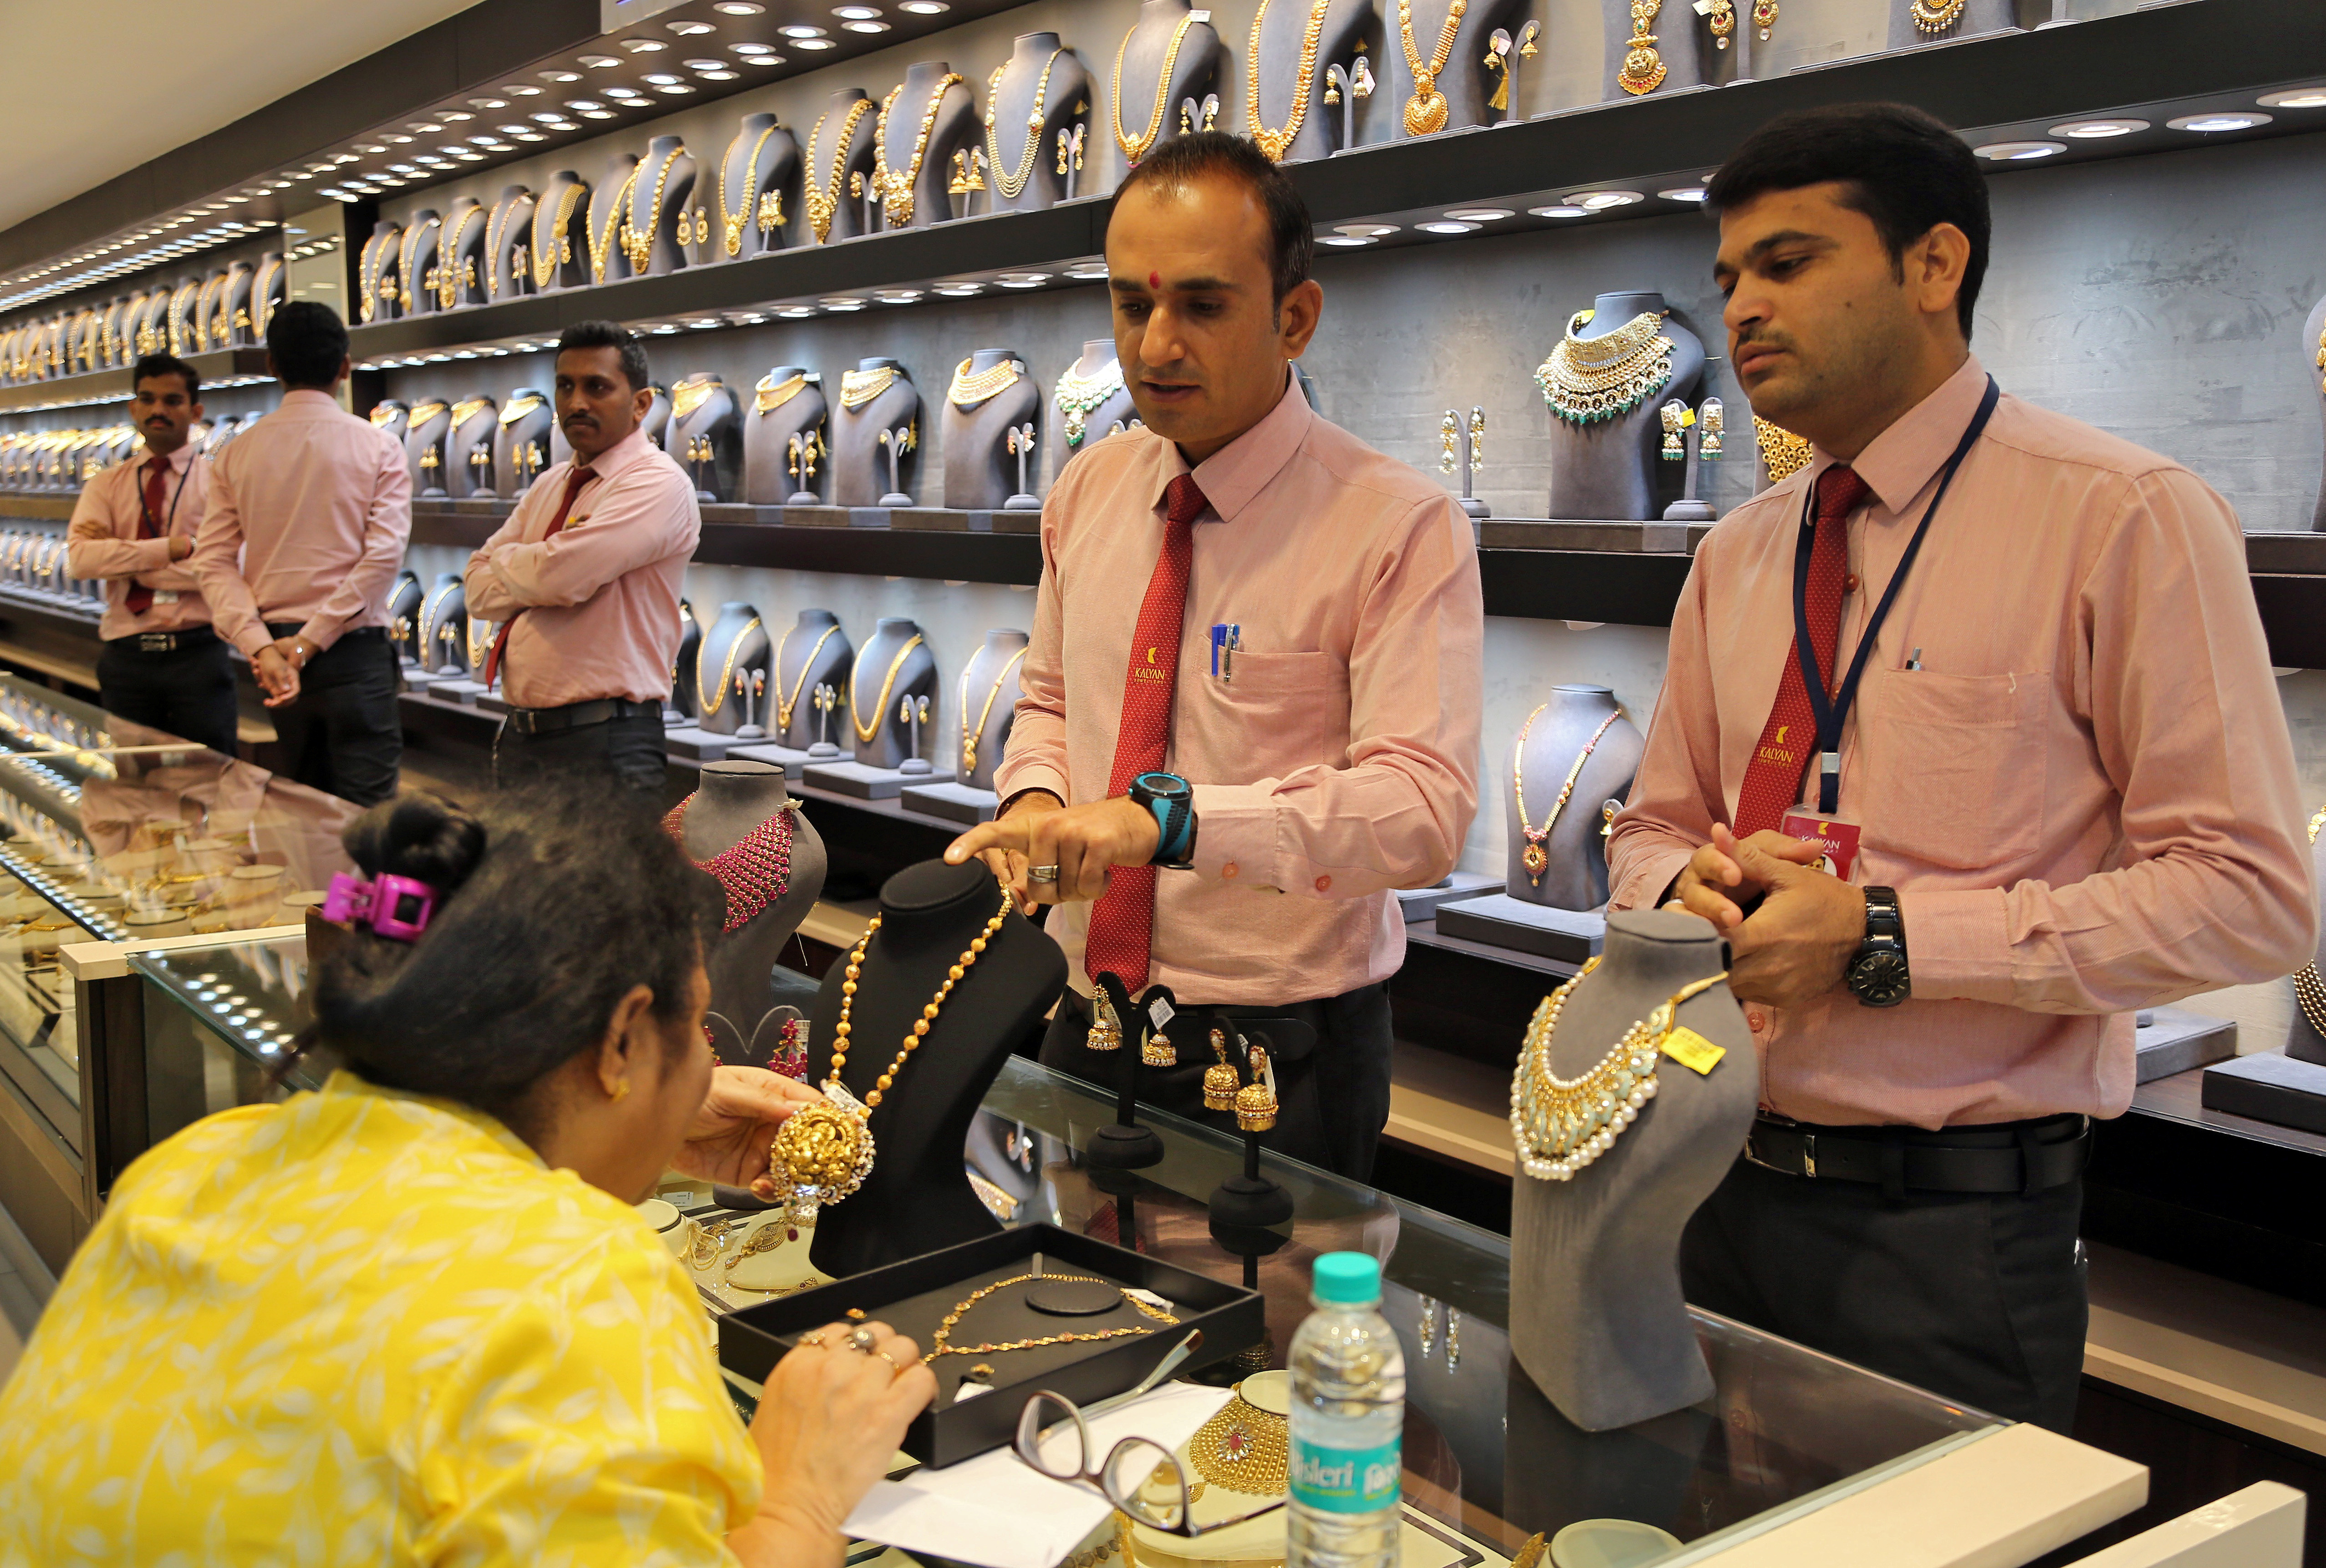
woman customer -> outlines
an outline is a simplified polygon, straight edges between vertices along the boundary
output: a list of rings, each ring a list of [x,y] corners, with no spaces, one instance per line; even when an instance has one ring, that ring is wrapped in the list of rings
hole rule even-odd
[[[764,1179],[767,1146],[795,1097],[773,1073],[714,1066],[704,1035],[703,941],[720,927],[723,895],[648,819],[507,797],[479,818],[423,795],[374,807],[346,835],[371,912],[315,975],[316,1043],[343,1063],[319,1092],[211,1116],[153,1149],[129,1169],[64,1277],[0,1401],[0,1565],[317,1563],[504,1564],[839,1564],[842,1519],[875,1481],[935,1384],[908,1338],[834,1324],[778,1364],[748,1433],[721,1386],[709,1322],[684,1274],[633,1209],[668,1165],[733,1183]]]

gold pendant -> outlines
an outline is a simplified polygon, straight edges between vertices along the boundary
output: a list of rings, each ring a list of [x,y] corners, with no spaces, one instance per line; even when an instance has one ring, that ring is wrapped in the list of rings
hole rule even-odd
[[[1539,886],[1540,877],[1548,868],[1549,858],[1546,848],[1540,842],[1529,840],[1521,855],[1521,863],[1530,875],[1531,883]]]
[[[1444,95],[1436,89],[1434,78],[1426,72],[1416,77],[1414,93],[1404,107],[1403,120],[1409,134],[1415,135],[1432,135],[1443,129],[1449,118],[1449,106]]]
[[[730,258],[740,255],[744,220],[732,217],[724,217],[722,220],[724,227],[723,243],[725,252]]]
[[[1666,69],[1652,43],[1654,34],[1635,37],[1618,76],[1618,85],[1627,93],[1634,97],[1644,96],[1661,85],[1666,76]]]

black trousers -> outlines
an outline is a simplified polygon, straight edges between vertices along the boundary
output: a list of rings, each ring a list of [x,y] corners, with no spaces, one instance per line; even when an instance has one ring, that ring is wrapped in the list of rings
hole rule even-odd
[[[1217,1061],[1207,1043],[1211,1021],[1217,1016],[1256,1022],[1285,1017],[1308,1025],[1305,1031],[1279,1031],[1273,1064],[1280,1099],[1277,1125],[1264,1138],[1269,1149],[1361,1182],[1369,1181],[1390,1104],[1392,1030],[1386,984],[1376,983],[1329,998],[1275,1006],[1182,1007],[1166,1032],[1175,1043],[1179,1064],[1172,1069],[1146,1068],[1141,1081],[1141,1103],[1235,1134],[1233,1113],[1209,1111],[1202,1103],[1203,1070]],[[1070,988],[1062,998],[1038,1053],[1042,1063],[1119,1095],[1124,1076],[1140,1059],[1136,1024],[1126,1020],[1127,1041],[1120,1051],[1095,1053],[1085,1046],[1091,1021],[1088,1003]]]
[[[1740,1159],[1683,1233],[1682,1292],[1691,1303],[1985,1411],[2068,1433],[2076,1410],[2088,1317],[2084,1261],[2078,1237],[2082,1198],[2080,1179],[2031,1196],[1911,1192],[1892,1203],[1875,1184],[1789,1175]]]
[[[649,804],[658,804],[666,788],[667,770],[664,725],[658,711],[563,728],[536,735],[519,732],[504,721],[494,742],[494,777],[498,789],[552,779],[579,783],[594,781],[628,792]]]
[[[397,658],[383,627],[351,628],[304,666],[299,697],[272,711],[284,757],[283,773],[298,782],[367,807],[390,798],[396,792],[402,745],[397,691],[400,682]],[[298,624],[268,625],[271,636],[296,635]]]
[[[237,706],[235,682],[226,642],[212,636],[167,652],[140,652],[136,636],[107,641],[96,665],[102,707],[117,716],[234,757],[237,754]]]

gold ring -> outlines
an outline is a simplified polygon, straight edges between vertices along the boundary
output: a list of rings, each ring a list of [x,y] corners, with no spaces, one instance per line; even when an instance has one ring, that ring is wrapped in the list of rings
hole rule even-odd
[[[885,1350],[877,1350],[869,1353],[887,1362],[892,1367],[892,1372],[896,1375],[901,1375],[905,1369],[903,1366],[896,1361]]]
[[[799,1345],[823,1348],[825,1341],[820,1330],[801,1335],[796,1343]]]

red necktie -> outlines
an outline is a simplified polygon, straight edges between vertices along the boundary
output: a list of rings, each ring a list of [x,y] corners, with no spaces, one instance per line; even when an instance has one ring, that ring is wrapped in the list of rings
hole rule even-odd
[[[143,492],[138,537],[142,540],[160,537],[168,462],[166,457],[155,456],[145,463],[146,478]],[[151,608],[155,591],[133,579],[125,596],[125,607],[133,615],[144,615]]]
[[[1162,768],[1166,757],[1192,557],[1192,524],[1207,502],[1190,474],[1173,478],[1166,490],[1166,525],[1162,546],[1140,609],[1132,642],[1108,798],[1124,796],[1133,777]],[[1085,942],[1084,969],[1089,975],[1113,972],[1135,997],[1149,981],[1156,886],[1156,867],[1114,867],[1105,894],[1093,905]]]
[[[1791,642],[1777,696],[1742,783],[1732,830],[1740,840],[1762,829],[1778,829],[1785,812],[1799,802],[1802,768],[1816,747],[1814,713],[1800,665],[1797,637]],[[1851,468],[1836,464],[1819,478],[1815,532],[1803,602],[1819,667],[1830,687],[1835,681],[1841,606],[1847,578],[1847,517],[1870,488]]]
[[[570,470],[565,491],[551,523],[543,536],[544,541],[562,532],[581,489],[597,477],[592,469],[578,466]],[[488,653],[482,682],[488,688],[492,686],[516,617],[513,616],[502,624]]]

